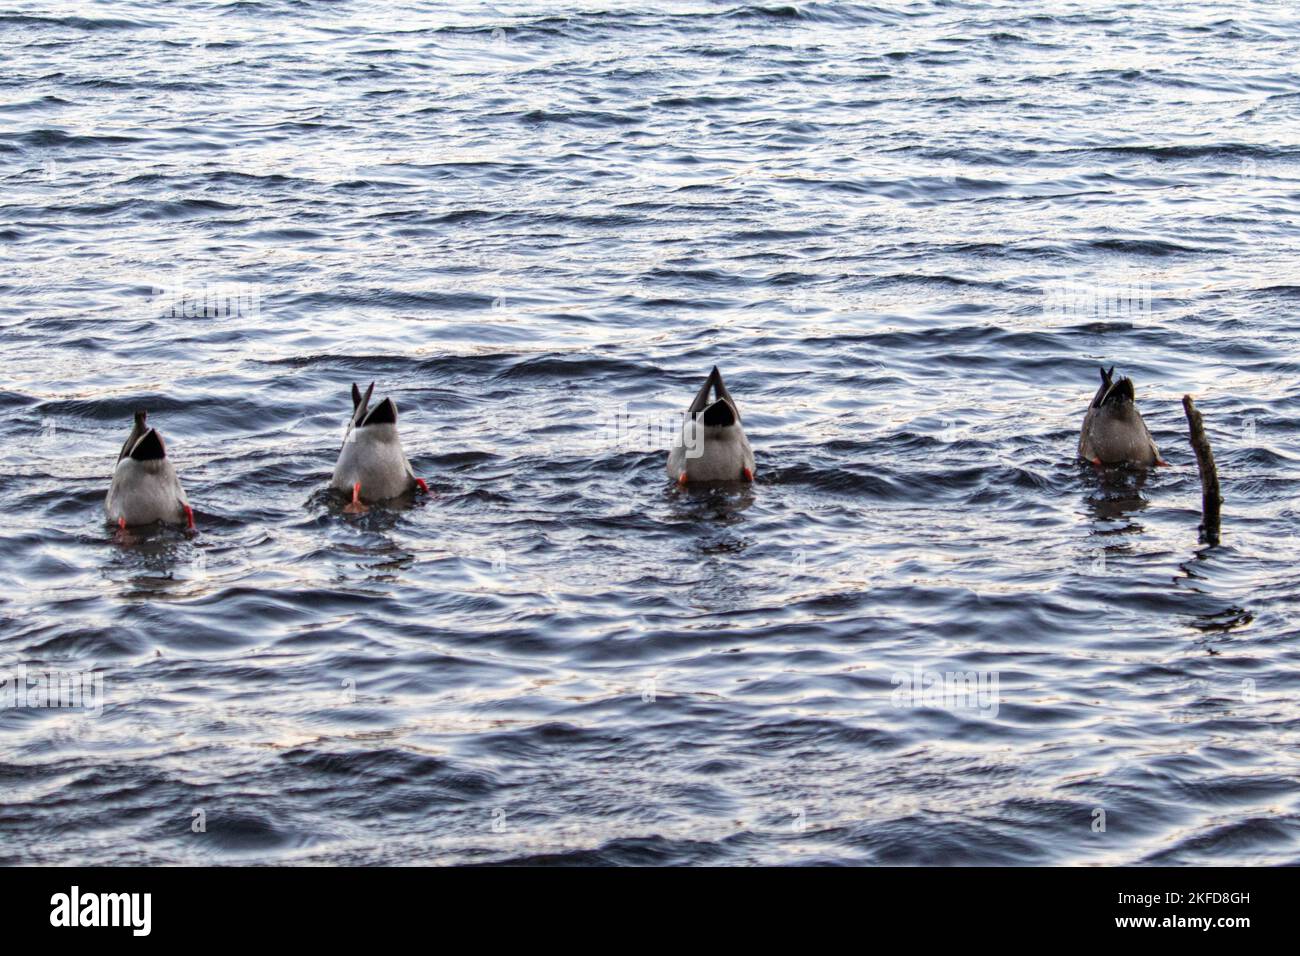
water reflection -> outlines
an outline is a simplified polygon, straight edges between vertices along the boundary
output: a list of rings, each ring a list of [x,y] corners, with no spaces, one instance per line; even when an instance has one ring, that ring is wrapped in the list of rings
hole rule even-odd
[[[1090,530],[1089,535],[1112,535],[1141,534],[1145,530],[1143,525],[1132,517],[1146,510],[1150,503],[1142,492],[1148,478],[1146,470],[1112,469],[1099,470],[1084,465],[1085,476],[1084,480],[1088,488],[1083,497],[1083,502],[1093,522],[1098,526]]]
[[[671,517],[678,519],[730,523],[740,520],[743,513],[756,503],[757,495],[754,485],[748,482],[700,482],[687,485],[674,485],[667,491]]]
[[[195,583],[206,577],[207,552],[198,545],[193,534],[178,528],[160,525],[124,529],[115,528],[109,533],[110,559],[103,569],[105,576],[126,586],[118,592],[124,598],[143,599],[190,589]]]

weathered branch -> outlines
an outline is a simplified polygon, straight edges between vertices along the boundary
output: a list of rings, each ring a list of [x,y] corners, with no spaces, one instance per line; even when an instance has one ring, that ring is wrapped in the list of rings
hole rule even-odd
[[[1195,408],[1191,395],[1184,395],[1183,404],[1189,427],[1189,438],[1197,459],[1202,490],[1203,537],[1210,545],[1218,545],[1220,538],[1220,525],[1222,497],[1213,453],[1205,432],[1202,414]]]

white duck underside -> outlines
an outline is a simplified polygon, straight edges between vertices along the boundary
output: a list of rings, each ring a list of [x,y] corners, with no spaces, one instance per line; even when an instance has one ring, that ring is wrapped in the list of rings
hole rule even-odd
[[[681,435],[670,451],[667,467],[669,477],[677,481],[685,471],[687,481],[710,481],[743,480],[745,468],[753,473],[755,462],[753,452],[740,423],[722,426],[698,426],[699,439],[693,448],[687,448],[688,431],[693,423],[686,422]],[[693,458],[690,452],[699,452]]]
[[[368,501],[380,501],[406,494],[414,488],[415,482],[394,425],[384,424],[353,428],[340,451],[330,486],[350,496],[355,485],[359,483],[361,498]]]
[[[165,458],[142,462],[128,457],[121,459],[116,467],[105,502],[106,511],[110,521],[117,524],[123,517],[128,525],[144,525],[159,522],[182,525],[186,520],[184,509],[189,503],[170,460]]]

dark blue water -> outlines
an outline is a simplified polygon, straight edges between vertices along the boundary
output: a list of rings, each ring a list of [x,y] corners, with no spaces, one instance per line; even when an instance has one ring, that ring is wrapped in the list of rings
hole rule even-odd
[[[619,863],[1294,863],[1300,861],[1297,493],[1300,489],[1300,14],[1291,2],[1047,2],[515,4],[248,2],[9,3],[0,8],[0,406],[0,664],[102,676],[102,714],[26,706],[0,710],[0,860],[12,863],[412,863],[531,860]],[[409,507],[346,517],[325,494],[354,380],[398,401],[406,452],[436,494]],[[715,362],[739,402],[759,463],[752,490],[677,490],[663,475],[672,424]],[[113,464],[137,406],[162,430],[197,513],[198,532],[114,536],[101,508]],[[1138,401],[1169,465],[1145,478],[1096,475],[1072,459],[1100,362],[1136,379]],[[1222,545],[1199,541],[1199,486],[1179,401],[1194,393],[1216,446],[1226,502]],[[973,677],[976,693],[925,693],[946,672]]]

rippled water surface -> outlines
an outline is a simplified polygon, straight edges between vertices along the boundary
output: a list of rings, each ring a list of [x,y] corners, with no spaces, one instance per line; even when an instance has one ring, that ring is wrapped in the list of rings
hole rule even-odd
[[[0,711],[0,861],[29,863],[393,863],[523,861],[655,863],[1279,863],[1300,861],[1297,511],[1300,392],[1300,14],[1292,2],[1048,2],[508,4],[251,1],[0,5],[0,331],[2,335],[0,664],[102,674],[103,715],[24,707]],[[397,400],[407,454],[436,494],[409,507],[345,516],[325,492],[355,380]],[[738,400],[759,463],[753,489],[677,490],[663,472],[672,425],[715,362]],[[113,462],[137,406],[162,430],[197,512],[198,533],[113,534],[101,508]],[[1097,475],[1073,456],[1100,362],[1136,379],[1139,404],[1170,465],[1147,476]],[[1199,488],[1180,403],[1194,393],[1215,441],[1226,501],[1222,546],[1199,541]],[[946,672],[975,673],[976,695],[905,692]]]

